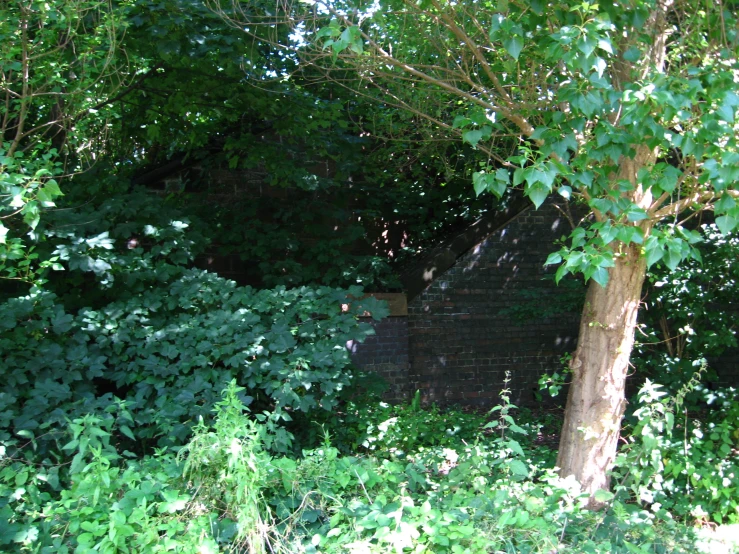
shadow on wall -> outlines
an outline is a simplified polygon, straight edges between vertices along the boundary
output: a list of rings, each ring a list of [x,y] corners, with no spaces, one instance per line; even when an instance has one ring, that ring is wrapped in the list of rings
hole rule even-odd
[[[538,210],[526,210],[470,249],[453,265],[409,303],[410,388],[421,390],[425,400],[442,404],[470,404],[490,406],[497,403],[506,371],[512,374],[511,388],[514,402],[523,405],[534,403],[539,377],[546,372],[561,368],[560,358],[575,347],[580,311],[578,301],[562,303],[561,290],[555,286],[551,271],[542,265],[562,232],[563,218],[555,206],[545,204]]]
[[[543,267],[544,262],[563,232],[564,220],[555,206],[546,203],[539,210],[520,209],[497,219],[498,226],[491,231],[492,219],[477,223],[475,227],[448,241],[404,273],[408,297],[407,315],[395,315],[375,325],[376,334],[364,343],[348,345],[355,365],[385,377],[391,384],[390,400],[405,400],[414,390],[420,390],[424,401],[444,405],[457,404],[487,407],[497,404],[506,372],[511,371],[512,401],[519,405],[534,405],[539,378],[544,374],[561,368],[561,357],[575,348],[584,288],[574,280],[564,288],[555,286],[552,269]],[[473,238],[480,239],[472,244],[467,243]]]

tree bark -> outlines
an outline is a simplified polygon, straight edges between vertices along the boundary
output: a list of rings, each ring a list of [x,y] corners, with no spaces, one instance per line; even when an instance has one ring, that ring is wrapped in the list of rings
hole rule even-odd
[[[593,495],[599,490],[609,488],[609,471],[615,459],[622,417],[625,409],[625,382],[629,367],[629,358],[633,347],[639,302],[646,271],[646,263],[638,245],[630,244],[616,257],[615,265],[610,271],[608,284],[604,288],[591,279],[581,320],[577,348],[570,363],[572,377],[561,436],[557,463],[562,477],[573,475],[591,496],[590,508],[600,507]]]

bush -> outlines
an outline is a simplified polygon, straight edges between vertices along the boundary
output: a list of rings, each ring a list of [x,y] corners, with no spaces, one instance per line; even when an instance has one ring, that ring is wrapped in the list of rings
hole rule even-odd
[[[292,437],[285,427],[292,414],[333,408],[342,389],[351,381],[350,362],[345,347],[347,340],[361,341],[374,330],[358,318],[367,310],[380,319],[387,310],[372,299],[364,299],[358,286],[348,291],[323,287],[255,291],[203,271],[187,268],[208,243],[199,228],[163,199],[140,191],[49,214],[39,247],[67,270],[50,272],[44,291],[34,287],[27,295],[9,299],[0,305],[0,373],[6,385],[0,395],[0,440],[9,441],[14,435],[35,441],[36,446],[47,452],[66,421],[88,414],[99,414],[114,405],[130,417],[116,428],[127,447],[140,452],[152,445],[182,445],[198,416],[208,417],[225,384],[235,377],[248,390],[242,399],[274,429],[269,447],[286,450]]]
[[[296,459],[267,453],[264,440],[271,431],[255,420],[240,400],[244,391],[231,382],[216,405],[213,423],[202,421],[193,429],[193,436],[177,457],[165,450],[135,459],[115,446],[117,419],[114,413],[78,418],[60,431],[66,441],[58,462],[40,461],[31,448],[19,451],[17,457],[0,456],[0,544],[6,552],[68,553],[73,552],[199,553],[232,552],[314,553],[410,551],[420,553],[574,553],[695,552],[697,547],[690,530],[654,513],[615,498],[609,511],[597,514],[584,509],[588,494],[582,494],[573,478],[564,480],[533,462],[529,450],[518,441],[514,422],[504,433],[478,437],[474,444],[424,449],[403,460],[344,456],[328,442]]]
[[[183,443],[194,420],[209,414],[220,390],[234,377],[247,388],[250,397],[243,399],[261,410],[271,410],[278,419],[290,420],[289,411],[307,412],[317,408],[331,410],[341,389],[350,383],[349,358],[344,345],[349,340],[361,341],[374,330],[357,318],[367,307],[379,318],[383,308],[370,299],[348,303],[346,291],[328,288],[254,291],[202,271],[188,270],[176,279],[96,310],[84,308],[69,314],[52,293],[36,292],[0,305],[0,349],[5,354],[0,370],[5,385],[0,397],[0,428],[3,441],[18,433],[46,442],[55,436],[50,432],[70,418],[103,410],[120,398],[133,420],[121,430],[128,438],[162,445]],[[284,449],[290,437],[284,431],[275,437],[275,446]],[[348,292],[360,298],[361,289]]]
[[[647,309],[640,310],[641,332],[636,333],[638,341],[632,361],[642,374],[662,384],[673,394],[689,381],[702,360],[717,358],[727,349],[738,347],[736,317],[739,312],[739,264],[734,263],[739,257],[739,236],[723,236],[714,225],[703,225],[702,232],[704,243],[700,249],[702,260],[689,259],[673,270],[657,264],[648,275]],[[709,362],[705,377],[710,380],[718,380],[715,370]],[[700,399],[694,394],[687,397],[689,405]]]
[[[320,421],[325,432],[329,434],[334,444],[344,453],[370,453],[375,456],[382,457],[404,456],[420,449],[441,446],[455,446],[465,441],[473,442],[486,422],[485,417],[457,409],[440,410],[435,404],[425,409],[421,407],[419,393],[408,405],[391,405],[373,397],[352,400],[347,402],[329,418]]]
[[[721,392],[711,401],[715,408],[700,418],[688,417],[688,412],[680,413],[685,392],[697,385],[697,378],[677,396],[669,396],[660,385],[647,381],[639,393],[639,408],[633,413],[635,422],[627,446],[621,449],[617,461],[618,488],[630,498],[654,512],[667,517],[669,513],[687,522],[706,523],[739,523],[739,463],[737,459],[737,447],[739,443],[739,404],[734,388]]]

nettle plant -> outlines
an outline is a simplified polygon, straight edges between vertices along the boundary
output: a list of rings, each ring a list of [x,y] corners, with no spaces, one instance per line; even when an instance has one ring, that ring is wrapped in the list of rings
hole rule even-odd
[[[735,454],[739,439],[739,405],[734,399],[737,392],[732,388],[707,397],[713,410],[702,418],[691,418],[684,409],[685,396],[698,387],[701,376],[706,368],[704,364],[678,392],[669,396],[662,386],[647,380],[639,393],[639,405],[633,416],[634,423],[631,435],[618,455],[615,473],[619,476],[618,494],[623,494],[662,517],[675,517],[704,524],[710,521],[718,523],[739,523],[739,503],[737,499],[737,479],[739,468]]]

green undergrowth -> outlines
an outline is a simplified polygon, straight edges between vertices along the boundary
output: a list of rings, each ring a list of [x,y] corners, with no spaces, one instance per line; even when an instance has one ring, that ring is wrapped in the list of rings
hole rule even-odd
[[[507,397],[486,419],[476,415],[423,409],[415,402],[400,408],[381,406],[368,416],[362,442],[353,454],[342,453],[327,426],[320,444],[296,457],[279,454],[268,448],[270,430],[253,416],[242,402],[243,390],[232,381],[215,406],[215,418],[197,423],[187,444],[178,450],[163,448],[141,457],[121,449],[116,429],[121,423],[114,410],[70,420],[63,432],[66,437],[57,458],[39,457],[31,441],[13,451],[3,450],[0,468],[0,547],[7,552],[74,553],[162,552],[317,553],[347,552],[594,553],[732,552],[729,546],[694,528],[697,518],[674,515],[638,489],[654,482],[655,443],[634,439],[621,466],[646,468],[619,481],[614,493],[602,496],[609,508],[596,513],[583,509],[586,498],[572,479],[560,479],[529,435],[538,428],[532,423],[519,425]],[[643,393],[643,407],[650,416],[633,437],[646,437],[660,419],[660,397]],[[413,421],[429,425],[422,436],[410,426]],[[388,414],[396,421],[382,427]],[[432,430],[432,422],[445,423]]]
[[[617,483],[638,502],[649,506],[652,512],[686,521],[690,520],[711,526],[724,523],[739,524],[739,405],[734,387],[712,392],[703,391],[710,403],[698,417],[692,416],[684,409],[683,402],[687,390],[697,383],[691,383],[675,396],[669,395],[661,385],[647,381],[639,393],[639,406],[625,431],[630,433],[626,444],[620,451],[616,469]]]

